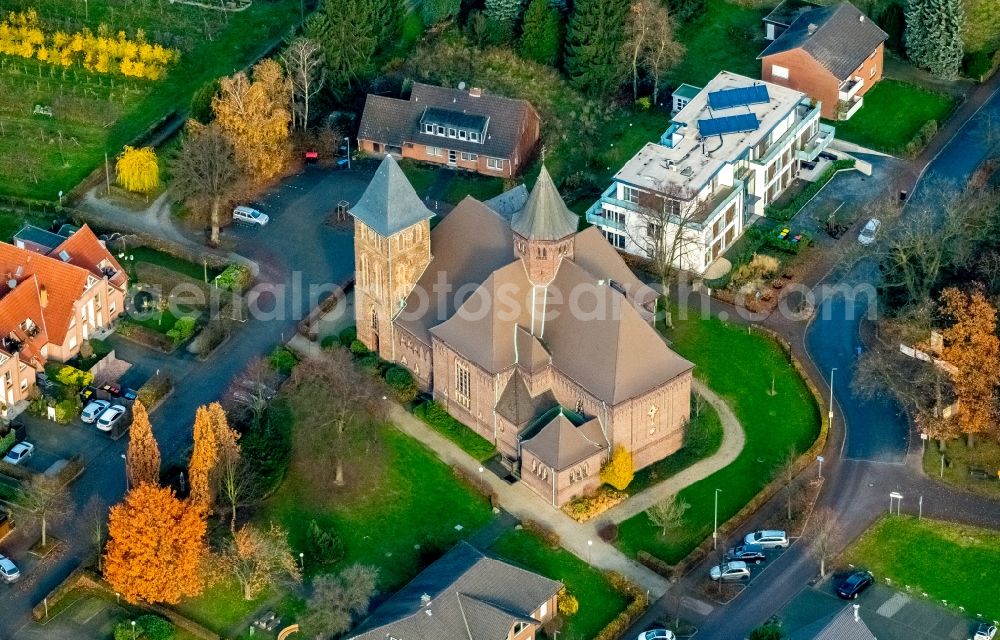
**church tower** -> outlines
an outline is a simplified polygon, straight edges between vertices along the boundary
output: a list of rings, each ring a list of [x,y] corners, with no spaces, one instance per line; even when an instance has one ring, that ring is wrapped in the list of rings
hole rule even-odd
[[[349,212],[354,218],[355,278],[355,316],[358,339],[384,359],[394,361],[393,320],[402,309],[404,302],[431,259],[429,220],[433,215],[423,203],[392,156],[387,155],[360,199]]]
[[[558,192],[544,165],[525,205],[512,219],[511,227],[514,235],[515,252],[524,264],[530,281],[537,286],[545,286],[555,278],[562,258],[573,259],[574,239],[578,226],[578,217],[569,210]]]

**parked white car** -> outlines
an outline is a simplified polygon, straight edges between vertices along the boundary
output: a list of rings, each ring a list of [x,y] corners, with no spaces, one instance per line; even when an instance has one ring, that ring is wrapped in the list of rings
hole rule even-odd
[[[997,626],[989,623],[980,623],[976,631],[974,638],[974,640],[994,640],[997,634]]]
[[[109,407],[111,403],[105,400],[94,400],[87,405],[81,414],[81,420],[85,423],[90,424],[94,423],[103,412]]]
[[[122,418],[126,412],[126,408],[120,404],[116,404],[111,406],[101,413],[96,425],[99,430],[107,432],[112,431],[115,426]]]
[[[881,225],[880,221],[876,218],[870,218],[859,233],[858,242],[862,245],[867,246],[872,244],[875,240],[879,229]]]
[[[789,541],[785,531],[775,530],[761,530],[746,535],[743,542],[748,545],[753,544],[765,549],[778,548],[787,548],[789,545]]]
[[[12,583],[17,581],[20,577],[20,572],[16,565],[8,558],[6,556],[0,555],[0,580],[7,583]]]
[[[720,565],[713,566],[710,571],[710,576],[713,581],[738,581],[750,578],[751,573],[746,563],[741,561],[733,561]]]
[[[638,636],[638,640],[676,640],[676,636],[672,631],[665,629],[654,629],[642,633]]]
[[[233,219],[237,221],[249,224],[254,224],[264,227],[269,221],[269,216],[257,210],[247,206],[237,206],[233,212]]]
[[[4,462],[14,465],[18,465],[32,455],[35,447],[30,442],[24,441],[23,442],[16,444],[6,455],[3,459]]]

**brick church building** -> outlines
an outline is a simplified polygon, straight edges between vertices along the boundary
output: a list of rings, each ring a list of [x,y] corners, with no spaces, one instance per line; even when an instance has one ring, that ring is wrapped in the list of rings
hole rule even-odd
[[[494,444],[523,482],[556,507],[600,486],[599,469],[615,446],[630,450],[637,470],[680,449],[689,418],[692,364],[672,351],[650,324],[657,294],[639,281],[596,227],[577,232],[578,217],[569,211],[544,167],[528,197],[511,192],[485,204],[468,196],[431,230],[429,212],[391,156],[387,156],[351,213],[355,219],[356,315],[358,338],[384,359],[406,366],[426,390],[456,418]]]

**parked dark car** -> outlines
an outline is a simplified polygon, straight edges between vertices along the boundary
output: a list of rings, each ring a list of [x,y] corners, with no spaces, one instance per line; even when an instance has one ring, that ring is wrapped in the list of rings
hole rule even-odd
[[[838,596],[845,599],[854,599],[874,583],[874,576],[868,571],[860,570],[852,573],[838,585],[836,591]]]
[[[738,560],[748,563],[759,564],[767,560],[766,554],[763,548],[757,545],[745,545],[737,546],[729,550],[726,555],[726,560]]]

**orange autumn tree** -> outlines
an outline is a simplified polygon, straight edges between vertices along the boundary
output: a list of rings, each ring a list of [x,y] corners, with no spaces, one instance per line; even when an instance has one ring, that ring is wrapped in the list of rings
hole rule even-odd
[[[158,485],[160,480],[160,466],[161,462],[159,449],[152,432],[152,428],[146,408],[140,401],[136,400],[133,405],[133,420],[130,430],[130,436],[126,460],[128,477],[132,487],[137,487],[143,484]]]
[[[123,502],[110,509],[107,543],[104,558],[104,577],[116,592],[120,593],[129,603],[135,604],[140,602],[177,604],[181,598],[200,595],[204,587],[202,564],[206,556],[205,536],[206,522],[201,508],[177,498],[171,489],[145,483],[130,490]]]
[[[208,512],[212,502],[212,492],[210,478],[218,460],[218,451],[214,426],[207,407],[201,406],[196,411],[193,430],[194,446],[189,465],[189,478],[190,492],[189,497],[192,503],[199,506]]]
[[[996,433],[997,391],[1000,386],[1000,340],[997,336],[997,312],[978,285],[968,294],[954,288],[943,289],[940,298],[939,312],[950,325],[942,331],[944,346],[941,358],[958,369],[953,376],[954,389],[960,407],[957,416],[959,430],[966,435],[970,446],[976,436],[981,434]]]

